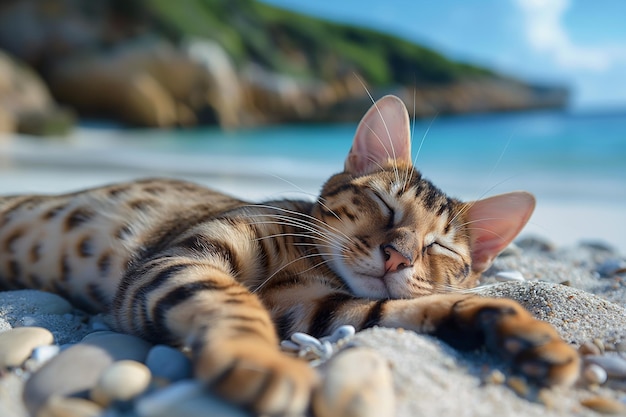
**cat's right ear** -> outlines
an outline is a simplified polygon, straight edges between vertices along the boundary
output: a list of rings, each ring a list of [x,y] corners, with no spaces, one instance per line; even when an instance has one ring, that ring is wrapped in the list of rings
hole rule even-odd
[[[411,149],[410,122],[406,106],[397,96],[388,95],[378,100],[368,111],[361,120],[357,128],[351,149],[345,163],[345,171],[357,175],[364,175],[376,171],[389,164],[402,163],[411,164]]]

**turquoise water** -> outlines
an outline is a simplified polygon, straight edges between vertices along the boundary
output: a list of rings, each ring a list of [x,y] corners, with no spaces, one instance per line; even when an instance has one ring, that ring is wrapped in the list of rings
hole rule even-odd
[[[626,114],[571,114],[564,112],[528,112],[507,114],[446,117],[416,121],[413,127],[413,154],[422,173],[450,194],[466,199],[517,189],[526,189],[546,199],[626,203]],[[215,181],[262,189],[264,181],[282,179],[283,189],[300,187],[314,194],[325,178],[341,169],[355,130],[355,124],[338,125],[303,125],[270,127],[232,132],[209,129],[159,131],[81,128],[69,142],[46,142],[22,139],[0,147],[4,156],[38,166],[48,164],[60,169],[82,169],[81,174],[66,176],[69,181],[98,170],[103,181],[125,179],[119,172],[133,169],[132,176],[169,175],[197,178],[210,185]]]
[[[563,112],[530,112],[526,113],[449,117],[415,121],[413,129],[413,153],[419,167],[425,175],[444,188],[462,196],[472,193],[486,192],[493,186],[498,192],[514,188],[523,188],[561,198],[603,198],[616,201],[626,201],[626,114],[571,114]],[[355,129],[355,124],[283,126],[225,133],[214,129],[156,132],[138,131],[117,139],[126,149],[152,153],[154,158],[179,159],[186,169],[195,169],[235,176],[262,175],[320,180],[341,168]]]

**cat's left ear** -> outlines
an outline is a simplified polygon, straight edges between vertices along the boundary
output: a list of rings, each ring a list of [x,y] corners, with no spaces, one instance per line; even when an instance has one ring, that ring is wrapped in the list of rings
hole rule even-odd
[[[390,163],[411,163],[411,148],[410,123],[406,105],[396,96],[388,95],[378,100],[366,113],[358,125],[351,149],[345,163],[345,171],[357,175],[363,175],[371,173]]]
[[[467,203],[466,219],[471,241],[472,270],[479,273],[485,271],[491,264],[497,255],[510,244],[526,224],[535,208],[535,197],[529,193],[520,191],[495,196],[473,202]]]

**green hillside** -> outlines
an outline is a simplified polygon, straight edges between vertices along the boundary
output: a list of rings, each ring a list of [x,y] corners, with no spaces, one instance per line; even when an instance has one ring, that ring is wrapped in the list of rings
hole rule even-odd
[[[473,76],[494,76],[491,71],[475,66],[454,62],[432,50],[400,38],[363,28],[330,22],[274,7],[257,1],[246,0],[145,0],[145,6],[167,33],[176,38],[191,36],[207,37],[218,41],[230,54],[238,64],[253,61],[275,71],[307,79],[314,78],[330,81],[340,74],[357,73],[364,77],[372,86],[383,86],[396,84],[409,85],[417,83],[446,83]]]

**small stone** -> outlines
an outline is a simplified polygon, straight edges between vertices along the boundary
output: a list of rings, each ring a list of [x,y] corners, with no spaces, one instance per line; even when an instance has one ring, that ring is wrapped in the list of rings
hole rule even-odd
[[[504,383],[506,379],[505,375],[499,370],[496,369],[491,372],[487,375],[486,382],[492,384],[496,385],[500,385]]]
[[[596,345],[599,349],[602,354],[604,354],[606,350],[605,347],[604,342],[600,339],[597,338],[593,340],[594,345]]]
[[[522,273],[518,271],[514,270],[510,271],[501,271],[496,274],[495,277],[496,280],[502,282],[516,281],[517,282],[525,281],[525,279]]]
[[[582,405],[597,412],[605,414],[622,414],[626,412],[626,407],[620,402],[610,398],[601,396],[595,396],[581,401]]]
[[[59,345],[46,345],[40,346],[35,348],[32,353],[31,358],[37,362],[38,364],[42,364],[47,361],[51,359],[59,353],[61,349]]]
[[[82,342],[63,350],[29,378],[25,385],[23,397],[26,407],[31,415],[36,415],[41,406],[50,398],[55,395],[62,396],[72,395],[78,392],[89,392],[97,383],[101,375],[115,360],[133,360],[143,362],[150,348],[150,344],[136,337],[112,332],[102,332],[98,334],[91,334],[84,338]]]
[[[1,309],[7,316],[20,317],[45,314],[54,315],[61,315],[72,312],[74,309],[68,301],[58,295],[51,293],[35,290],[17,290],[13,291],[8,291],[0,293],[0,303]]]
[[[552,252],[555,250],[555,246],[550,242],[543,238],[538,237],[534,236],[528,237],[523,237],[516,240],[515,243],[520,249],[525,250],[540,252]]]
[[[36,417],[100,417],[103,411],[101,407],[94,403],[85,399],[72,397],[53,396],[44,404],[38,413]]]
[[[607,381],[608,376],[606,370],[598,365],[593,363],[585,366],[583,371],[583,375],[588,382],[592,384],[596,384],[601,385]]]
[[[19,366],[29,358],[32,352],[36,347],[53,343],[53,336],[51,332],[46,329],[38,327],[21,327],[5,331],[0,334],[0,368],[13,367]]]
[[[210,394],[202,383],[194,380],[187,380],[177,382],[163,389],[159,390],[140,398],[136,403],[135,410],[139,417],[204,417],[209,416],[250,417],[250,414]]]
[[[105,407],[114,402],[120,401],[121,402],[128,401],[140,395],[145,392],[149,385],[151,380],[151,374],[149,369],[141,363],[130,360],[122,360],[114,363],[102,373],[96,385],[91,392],[91,399],[100,405]]]
[[[519,377],[513,376],[507,379],[507,385],[518,395],[523,398],[527,398],[530,392],[530,388],[524,379]]]
[[[626,261],[619,259],[612,258],[606,260],[596,267],[596,272],[603,278],[610,278],[615,276],[621,273],[626,272]]]
[[[172,382],[184,379],[192,378],[192,365],[190,359],[179,350],[165,345],[156,345],[150,350],[146,359],[146,364],[153,376],[167,379]]]
[[[356,416],[362,417],[377,416],[395,416],[395,399],[391,372],[386,361],[380,354],[373,350],[365,348],[350,348],[341,352],[327,363],[324,370],[323,382],[313,395],[312,405],[315,417]]]
[[[626,359],[623,358],[617,355],[608,355],[598,356],[590,355],[584,357],[585,362],[597,365],[604,369],[609,377],[618,378],[626,378]]]
[[[601,352],[599,347],[593,343],[589,342],[584,342],[579,348],[578,350],[580,354],[584,356],[589,355],[601,355],[602,352]]]

